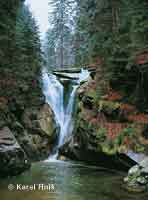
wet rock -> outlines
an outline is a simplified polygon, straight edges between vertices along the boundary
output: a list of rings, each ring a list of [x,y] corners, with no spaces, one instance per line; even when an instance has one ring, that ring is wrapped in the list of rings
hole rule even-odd
[[[113,155],[110,155],[103,152],[101,146],[99,146],[93,137],[94,137],[92,134],[91,138],[83,132],[83,133],[81,136],[79,131],[79,137],[78,135],[73,137],[67,142],[60,148],[59,153],[61,155],[69,158],[73,160],[83,161],[87,163],[96,165],[107,168],[119,170],[126,171],[132,166],[136,163],[127,156],[124,154],[119,154],[117,153]]]
[[[139,192],[147,191],[148,189],[148,158],[146,158],[137,165],[133,166],[128,172],[128,176],[125,178],[124,179],[125,184],[126,184],[125,186],[128,191]]]
[[[23,115],[22,120],[24,126],[24,130],[22,130],[22,135],[24,135],[23,138],[18,134],[17,133],[17,138],[20,143],[28,156],[31,160],[40,160],[44,159],[48,157],[52,149],[52,148],[57,140],[59,131],[59,128],[56,123],[53,112],[49,106],[48,104],[43,104],[45,105],[38,109],[36,108],[30,109],[26,109]],[[15,130],[20,128],[21,131],[21,127],[18,126]]]
[[[93,107],[93,98],[88,96],[84,96],[82,99],[82,101],[85,107],[89,109],[92,109]]]
[[[81,72],[81,68],[72,68],[68,69],[70,68],[67,68],[63,69],[59,69],[52,71],[56,73],[62,73],[60,72],[65,73],[80,73]]]
[[[139,164],[142,168],[147,169],[148,165],[148,158],[144,159],[144,160],[139,163],[141,164]],[[148,171],[147,172],[148,174]]]
[[[101,100],[100,102],[99,100],[99,111],[103,112],[104,114],[112,118],[113,120],[116,116],[116,119],[119,115],[120,111],[120,103],[116,102],[108,101]]]
[[[59,155],[58,160],[64,161],[67,161],[68,159],[64,156],[60,156]]]
[[[139,168],[141,168],[137,165],[134,166],[130,169],[128,173],[130,174],[128,175],[132,175],[138,173],[139,173]]]
[[[53,74],[57,76],[59,78],[61,78],[73,80],[78,80],[79,78],[79,74],[73,74],[61,72],[53,72]]]
[[[19,144],[26,154],[28,158],[32,161],[34,161],[39,160],[42,154],[42,151],[39,151],[39,149],[37,149],[32,139],[32,135],[30,134],[29,133],[19,122],[15,121],[11,126],[11,127],[13,131],[13,133]]]
[[[2,127],[4,128],[0,129],[0,176],[3,177],[9,176],[16,175],[22,172],[30,167],[30,162],[27,157],[25,153],[16,140],[11,131],[8,127]]]
[[[45,105],[38,109],[34,108],[30,109],[26,109],[23,115],[22,120],[25,127],[33,132],[38,132],[39,134],[48,136],[51,140],[57,137],[57,125],[56,125],[54,116],[53,112],[48,104],[43,104]]]
[[[143,136],[145,140],[148,140],[148,125],[146,125],[142,133],[142,137]]]
[[[25,107],[24,102],[23,100],[16,97],[14,97],[10,100],[9,101],[9,105],[8,103],[9,111],[15,115],[15,117],[19,119],[24,111]]]

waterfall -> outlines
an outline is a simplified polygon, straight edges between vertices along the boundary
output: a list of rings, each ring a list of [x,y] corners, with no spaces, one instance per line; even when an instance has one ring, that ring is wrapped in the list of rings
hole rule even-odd
[[[78,79],[74,81],[71,82],[72,86],[72,90],[71,91],[68,95],[68,101],[67,105],[65,105],[64,100],[64,87],[60,82],[55,75],[51,74],[48,73],[47,70],[44,70],[43,75],[43,91],[46,98],[46,101],[51,107],[52,108],[55,115],[56,120],[60,127],[60,131],[58,143],[57,147],[59,147],[64,144],[65,140],[71,135],[73,128],[73,116],[72,118],[76,91],[82,81],[86,80],[89,76],[89,74],[88,70],[86,70],[82,69],[80,73],[78,73]],[[52,156],[52,158],[56,158],[57,156],[57,152],[56,154]]]

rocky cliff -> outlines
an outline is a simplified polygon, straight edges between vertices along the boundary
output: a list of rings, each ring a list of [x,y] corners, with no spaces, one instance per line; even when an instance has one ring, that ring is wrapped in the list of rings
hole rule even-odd
[[[45,103],[45,99],[42,93],[41,87],[39,82],[34,89],[29,85],[29,81],[24,81],[23,85],[21,80],[15,78],[11,81],[7,75],[7,81],[2,76],[1,79],[4,83],[0,85],[0,94],[1,92],[0,101],[0,151],[1,157],[0,172],[0,176],[7,175],[16,174],[28,167],[30,162],[40,160],[47,158],[51,150],[52,146],[56,140],[58,132],[55,120],[54,115],[50,107]],[[7,87],[8,82],[13,82]],[[15,80],[19,84],[13,84]]]
[[[105,83],[101,78],[101,74],[99,75],[100,79],[93,73],[90,78],[87,82],[82,84],[77,91],[77,102],[76,121],[75,126],[74,133],[70,140],[59,150],[61,154],[74,159],[96,164],[100,166],[116,169],[122,170],[126,170],[133,166],[135,162],[127,156],[127,153],[132,150],[135,153],[142,153],[147,154],[148,145],[148,137],[147,133],[148,121],[148,115],[140,112],[135,106],[128,102],[123,93],[114,90]]]

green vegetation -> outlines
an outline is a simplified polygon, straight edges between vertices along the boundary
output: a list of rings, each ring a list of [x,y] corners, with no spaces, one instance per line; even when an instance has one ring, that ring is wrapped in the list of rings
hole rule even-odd
[[[37,101],[42,95],[41,86],[39,82],[41,73],[42,59],[42,55],[40,46],[40,42],[38,28],[34,19],[28,7],[24,5],[24,1],[14,0],[8,1],[2,1],[0,4],[0,12],[1,16],[0,23],[1,28],[0,35],[0,93],[0,97],[3,98],[7,105],[7,101],[12,102],[9,104],[13,104],[12,101],[15,101],[22,106],[24,106],[24,102],[26,104]]]
[[[18,73],[20,75],[21,72],[25,73],[30,70],[37,71],[39,70],[40,66],[41,57],[40,44],[38,29],[36,25],[36,23],[29,10],[23,3],[23,1],[17,0],[18,1],[10,0],[11,1],[5,0],[7,1],[2,1],[0,4],[0,12],[1,16],[0,23],[1,28],[0,35],[0,47],[1,45],[0,54],[0,74],[4,73],[6,70],[6,73],[12,72],[16,74]]]
[[[23,72],[28,74],[23,74],[23,76],[29,76],[40,72],[41,66],[42,57],[41,56],[41,51],[39,35],[38,27],[37,26],[35,20],[30,12],[28,7],[22,4],[18,10],[17,14],[15,32],[15,50],[14,55],[13,57],[14,61],[12,65],[17,68],[19,65],[18,71],[19,69],[19,73]]]
[[[106,128],[100,127],[98,131],[97,130],[96,138],[99,139],[100,142],[104,142],[107,136],[107,132]]]
[[[61,68],[69,66],[72,66],[74,63],[74,42],[73,44],[74,32],[73,30],[74,26],[74,12],[75,2],[72,0],[49,0],[49,4],[53,9],[53,11],[50,11],[49,15],[49,19],[50,27],[46,34],[45,44],[44,47],[46,58],[47,64],[49,68],[56,67],[54,66]]]
[[[101,80],[103,84],[109,83],[114,88],[123,92],[129,100],[137,104],[142,111],[147,109],[148,97],[147,79],[148,69],[147,65],[148,55],[148,36],[147,32],[148,28],[148,4],[146,0],[141,1],[139,0],[132,1],[128,0],[127,1],[121,0],[82,0],[84,1],[76,0],[75,1],[69,0],[57,0],[55,1],[49,0],[49,4],[53,7],[53,11],[49,16],[50,29],[48,30],[46,40],[45,50],[48,68],[57,66],[59,67],[76,65],[74,66],[81,66],[96,63],[96,61],[101,64],[101,70],[99,65],[97,79],[99,85]]]
[[[131,1],[115,0],[107,1],[109,0],[85,0],[83,1],[77,1],[77,13],[76,36],[77,45],[76,54],[76,63],[82,64],[87,63],[87,64],[92,63],[97,59],[102,60],[103,64],[104,79],[107,79],[114,88],[119,89],[125,92],[127,96],[131,98],[133,102],[137,103],[141,109],[145,108],[148,101],[147,84],[147,72],[148,74],[147,65],[147,59],[143,60],[138,56],[148,52],[148,36],[147,32],[148,26],[147,19],[148,21],[148,4],[145,0],[141,2],[140,0]]]
[[[116,110],[120,108],[120,103],[116,102],[101,100],[99,102],[99,111],[103,111],[101,110],[108,112],[106,113],[111,113]]]

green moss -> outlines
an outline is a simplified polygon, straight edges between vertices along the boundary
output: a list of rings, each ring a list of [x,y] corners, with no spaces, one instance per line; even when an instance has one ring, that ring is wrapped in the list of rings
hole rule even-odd
[[[115,139],[114,141],[115,145],[120,146],[122,144],[125,137],[123,134],[119,134]]]
[[[132,125],[128,126],[126,129],[125,127],[121,133],[122,134],[125,136],[133,137],[132,136],[134,135],[135,131],[135,130],[134,126],[130,126]]]
[[[106,111],[111,113],[112,112],[115,110],[119,109],[120,107],[120,103],[116,102],[102,100],[100,101],[99,102],[99,111]]]
[[[109,155],[112,155],[117,153],[118,149],[117,147],[112,140],[107,140],[106,142],[102,144],[102,148],[103,152]]]
[[[93,89],[89,89],[88,93],[87,91],[87,96],[91,97],[91,99],[92,97],[95,101],[97,97],[96,91]]]
[[[138,153],[143,153],[145,150],[144,146],[140,144],[136,143],[134,147],[134,151]]]
[[[116,137],[114,141],[115,145],[120,146],[121,146],[123,142],[125,137],[129,137],[132,138],[135,132],[135,131],[134,127],[130,126],[128,127],[123,129],[121,133]]]
[[[104,142],[106,138],[107,132],[106,128],[101,127],[101,129],[100,127],[96,134],[96,138],[101,142]]]

